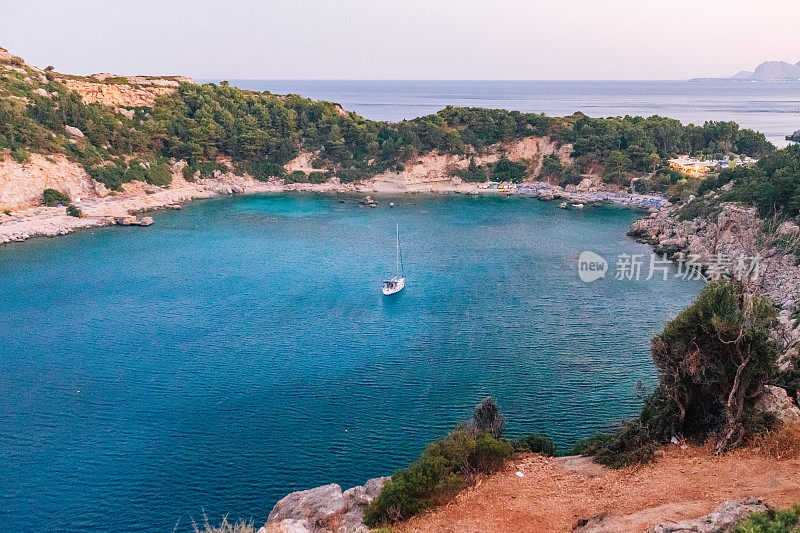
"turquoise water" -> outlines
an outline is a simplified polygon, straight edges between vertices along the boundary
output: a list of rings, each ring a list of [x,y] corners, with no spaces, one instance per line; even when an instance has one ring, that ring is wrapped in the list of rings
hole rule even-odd
[[[624,233],[640,212],[611,208],[568,211],[528,198],[396,197],[397,207],[359,208],[353,197],[301,195],[232,197],[195,202],[179,212],[160,212],[151,228],[102,228],[53,239],[40,239],[0,249],[0,479],[0,530],[99,530],[152,531],[187,530],[191,517],[250,517],[262,522],[276,500],[289,492],[332,482],[352,486],[406,464],[430,441],[470,415],[473,404],[493,394],[508,417],[508,435],[545,430],[563,446],[638,411],[642,388],[651,389],[657,379],[649,355],[649,338],[696,295],[699,285],[675,279],[622,282],[609,278],[588,284],[577,279],[576,260],[581,250],[594,250],[613,262],[618,253],[649,253]],[[406,291],[391,299],[380,295],[380,280],[393,272],[395,222],[400,224],[407,279]]]

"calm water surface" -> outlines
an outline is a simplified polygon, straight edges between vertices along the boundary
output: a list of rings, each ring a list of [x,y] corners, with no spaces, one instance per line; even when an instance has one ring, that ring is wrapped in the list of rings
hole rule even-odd
[[[779,146],[786,146],[785,136],[800,129],[800,82],[748,83],[717,81],[690,82],[686,81],[390,81],[350,80],[231,80],[232,84],[246,89],[271,91],[278,94],[295,93],[309,98],[335,101],[369,119],[397,121],[434,113],[448,105],[496,108],[563,116],[579,111],[593,117],[634,115],[649,116],[654,114],[671,117],[687,123],[702,124],[708,120],[735,121],[743,127],[754,129],[765,134],[769,140]]]
[[[487,394],[495,395],[508,418],[508,435],[546,430],[563,446],[635,413],[641,404],[640,388],[652,388],[657,378],[648,353],[649,338],[692,299],[700,287],[685,281],[621,282],[610,278],[587,284],[578,280],[575,264],[581,250],[596,250],[614,263],[617,253],[649,253],[624,233],[639,212],[610,208],[569,211],[526,198],[408,197],[394,199],[398,207],[358,208],[353,198],[306,195],[233,197],[194,202],[181,212],[159,212],[152,228],[106,228],[0,248],[0,530],[139,531],[184,531],[205,510],[213,520],[224,514],[263,521],[274,502],[288,492],[333,482],[349,487],[408,463],[430,441],[470,415],[472,406]],[[383,298],[379,283],[394,267],[394,223],[400,224],[408,284],[397,298]]]

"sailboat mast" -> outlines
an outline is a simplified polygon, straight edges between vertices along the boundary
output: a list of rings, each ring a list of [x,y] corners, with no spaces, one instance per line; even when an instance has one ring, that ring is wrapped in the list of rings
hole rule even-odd
[[[399,223],[397,223],[396,232],[396,273],[399,277],[400,273],[400,265],[399,232]]]
[[[403,265],[402,260],[402,253],[401,249],[399,245],[399,224],[398,222],[397,235],[397,251],[399,266],[399,273],[400,277],[404,277]]]

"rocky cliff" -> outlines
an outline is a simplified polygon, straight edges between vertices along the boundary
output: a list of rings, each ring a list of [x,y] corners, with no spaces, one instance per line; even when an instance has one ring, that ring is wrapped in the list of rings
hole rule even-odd
[[[63,79],[62,81],[67,87],[81,95],[86,103],[97,103],[115,108],[120,107],[139,107],[143,106],[150,107],[159,96],[172,93],[176,87],[146,84],[148,85],[124,83],[118,84],[104,83],[73,79]]]
[[[434,152],[407,161],[402,171],[388,171],[377,175],[367,182],[379,190],[431,190],[443,185],[460,184],[461,180],[452,176],[453,170],[466,168],[470,161],[468,157],[450,154],[439,154]],[[572,146],[568,144],[559,145],[546,137],[530,137],[513,142],[497,144],[489,147],[482,154],[473,156],[477,165],[495,163],[503,156],[514,162],[525,160],[530,164],[529,179],[535,179],[539,175],[543,157],[550,154],[557,154],[563,165],[569,167],[572,163],[571,156]]]
[[[42,192],[46,189],[56,189],[66,194],[75,201],[79,201],[96,199],[107,194],[105,187],[92,179],[80,165],[70,161],[62,154],[47,156],[31,153],[27,162],[21,163],[9,158],[0,160],[0,211],[8,210],[13,211],[42,205]]]
[[[756,279],[752,281],[755,289],[772,301],[779,310],[780,325],[776,335],[786,350],[781,362],[784,367],[797,358],[800,341],[800,327],[797,320],[800,301],[800,269],[794,256],[783,251],[780,245],[781,240],[800,242],[800,228],[791,222],[787,222],[780,226],[774,236],[762,232],[764,221],[759,219],[754,208],[748,208],[735,204],[723,203],[718,212],[681,221],[681,214],[686,204],[669,206],[652,213],[649,217],[635,222],[628,233],[641,241],[651,244],[657,252],[679,260],[685,260],[692,256],[710,273],[736,275],[738,257],[750,258],[759,257],[759,265]]]

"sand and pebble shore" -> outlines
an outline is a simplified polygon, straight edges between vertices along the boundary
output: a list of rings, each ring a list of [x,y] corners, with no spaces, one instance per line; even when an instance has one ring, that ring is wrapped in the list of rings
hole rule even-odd
[[[396,195],[408,193],[496,195],[524,195],[547,200],[561,200],[576,204],[608,203],[639,208],[657,208],[668,204],[664,198],[652,195],[627,194],[613,191],[570,191],[542,182],[526,183],[509,187],[489,188],[454,180],[438,181],[409,186],[372,180],[351,184],[342,184],[334,179],[322,184],[293,183],[287,184],[280,180],[261,182],[246,176],[237,176],[229,173],[210,179],[202,179],[190,182],[176,176],[170,188],[164,189],[137,182],[126,184],[121,192],[74,202],[84,215],[80,218],[67,215],[65,207],[31,207],[13,211],[8,214],[0,214],[0,244],[23,241],[31,237],[63,235],[84,228],[114,225],[147,225],[150,221],[136,215],[146,212],[167,208],[176,208],[190,200],[226,194],[282,193],[305,191],[323,193],[379,194]]]

